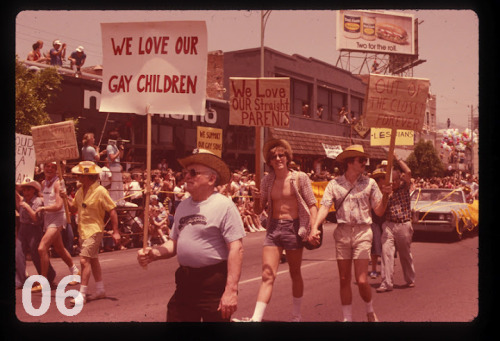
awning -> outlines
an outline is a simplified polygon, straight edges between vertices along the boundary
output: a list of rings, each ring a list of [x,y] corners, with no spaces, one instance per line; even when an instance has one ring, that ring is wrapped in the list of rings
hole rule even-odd
[[[344,149],[352,144],[359,144],[363,146],[365,152],[369,154],[370,158],[384,160],[382,159],[387,159],[387,151],[383,148],[379,146],[370,146],[370,142],[371,141],[353,138],[351,144],[351,138],[336,136],[308,133],[274,128],[269,128],[269,133],[271,138],[284,139],[288,141],[292,148],[294,155],[319,156],[326,156],[325,150],[322,143],[333,146],[339,145]]]

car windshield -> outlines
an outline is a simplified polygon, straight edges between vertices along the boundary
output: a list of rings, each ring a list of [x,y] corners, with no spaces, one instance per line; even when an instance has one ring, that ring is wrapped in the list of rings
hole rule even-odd
[[[450,190],[430,190],[423,189],[419,190],[415,190],[412,194],[411,199],[413,201],[419,200],[417,201],[436,201],[440,200],[444,202],[455,202],[462,203],[464,202],[462,192],[457,191],[453,192]]]

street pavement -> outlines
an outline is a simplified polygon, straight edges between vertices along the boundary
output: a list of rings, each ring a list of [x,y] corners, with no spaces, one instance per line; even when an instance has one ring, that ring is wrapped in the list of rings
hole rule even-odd
[[[374,308],[380,322],[472,322],[478,314],[478,255],[479,237],[475,235],[458,242],[450,242],[442,239],[418,237],[412,244],[416,273],[416,287],[406,289],[398,258],[395,267],[395,286],[394,291],[376,294],[375,290],[381,278],[371,279]],[[147,269],[140,268],[136,260],[137,248],[120,251],[102,253],[100,257],[107,298],[88,302],[77,316],[66,316],[58,310],[55,300],[56,291],[52,289],[50,306],[47,312],[40,316],[30,316],[24,308],[22,290],[15,290],[15,319],[24,322],[162,322],[166,320],[166,305],[175,288],[174,273],[178,265],[176,258],[150,263]],[[319,249],[311,251],[304,249],[302,269],[305,289],[302,305],[302,317],[304,322],[337,322],[342,320],[342,313],[340,304],[338,272],[334,250],[333,232],[336,225],[329,223],[325,225],[324,245]],[[233,317],[239,318],[252,315],[260,282],[262,243],[266,232],[248,233],[244,240],[244,261],[239,287],[239,300],[238,309]],[[288,271],[288,264],[280,264],[271,300],[265,313],[264,321],[289,322],[292,305],[291,283]],[[366,321],[365,307],[353,278],[353,321]],[[60,280],[70,272],[59,257],[51,260],[57,273],[56,282]],[[42,293],[31,294],[31,303],[35,309],[41,305]],[[27,268],[30,275],[37,274],[33,264],[28,261]],[[92,277],[88,291],[94,292],[94,281]],[[75,263],[79,264],[79,257],[74,257]],[[78,285],[66,289],[78,289]]]

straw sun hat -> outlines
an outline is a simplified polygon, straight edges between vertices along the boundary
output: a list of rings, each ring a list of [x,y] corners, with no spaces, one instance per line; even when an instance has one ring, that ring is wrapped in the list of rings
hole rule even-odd
[[[35,188],[36,191],[39,192],[41,191],[41,186],[39,182],[31,179],[32,178],[26,177],[21,184],[16,185],[22,188],[23,187],[27,187],[27,186]]]
[[[343,162],[346,158],[357,157],[364,157],[368,158],[369,154],[365,153],[362,145],[352,145],[350,146],[345,148],[343,152],[338,155],[336,159],[339,162]]]
[[[185,168],[192,164],[200,164],[210,168],[217,172],[218,176],[219,174],[220,181],[218,185],[223,185],[229,182],[231,178],[231,174],[229,169],[222,159],[213,153],[205,149],[197,148],[193,150],[193,154],[181,159],[178,159],[178,162]]]
[[[101,173],[101,168],[91,161],[81,161],[79,164],[72,168],[71,172],[74,174],[89,175],[97,175]]]

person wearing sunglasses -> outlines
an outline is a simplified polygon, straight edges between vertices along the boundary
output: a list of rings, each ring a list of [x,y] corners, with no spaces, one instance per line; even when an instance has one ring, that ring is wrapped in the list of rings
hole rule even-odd
[[[195,149],[193,154],[177,161],[185,168],[184,175],[185,187],[190,196],[179,204],[175,213],[174,222],[169,239],[161,245],[138,250],[138,262],[142,267],[151,262],[176,256],[180,265],[175,274],[176,289],[167,306],[167,322],[229,322],[232,314],[236,311],[238,299],[237,293],[242,263],[243,252],[242,239],[246,234],[239,211],[231,199],[217,192],[215,187],[228,183],[231,176],[229,169],[222,159],[207,150]]]
[[[361,145],[351,145],[338,155],[336,160],[344,165],[345,169],[344,174],[330,181],[325,189],[316,220],[312,226],[311,233],[313,241],[319,242],[319,225],[323,223],[331,206],[335,203],[336,215],[338,224],[334,232],[336,255],[340,281],[340,295],[344,321],[348,322],[352,321],[352,302],[351,273],[352,265],[354,264],[355,277],[360,295],[366,304],[367,318],[370,323],[379,321],[373,309],[371,287],[368,281],[368,271],[373,235],[371,228],[372,221],[371,212],[372,207],[376,215],[381,216],[385,213],[387,202],[383,200],[383,193],[390,193],[392,189],[391,185],[379,188],[374,180],[364,175],[368,156]]]
[[[307,240],[309,235],[309,226],[315,219],[317,211],[316,202],[309,177],[304,173],[289,169],[293,158],[292,150],[290,144],[285,139],[271,139],[263,146],[263,152],[266,162],[272,169],[267,176],[262,179],[260,191],[253,191],[253,196],[261,198],[260,210],[267,208],[268,217],[262,255],[262,279],[257,296],[257,300],[252,318],[232,319],[236,322],[261,322],[268,304],[269,304],[282,253],[285,250],[292,282],[292,311],[291,322],[300,322],[302,318],[300,313],[304,288],[301,267],[303,249],[303,241]]]

